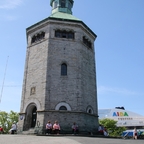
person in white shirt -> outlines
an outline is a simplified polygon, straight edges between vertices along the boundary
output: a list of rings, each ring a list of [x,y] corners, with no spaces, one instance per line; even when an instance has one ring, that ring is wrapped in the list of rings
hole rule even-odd
[[[15,120],[12,125],[10,131],[9,129],[10,134],[14,134],[17,130],[17,126]]]
[[[78,134],[78,125],[74,122],[72,126],[72,131],[73,135]]]
[[[46,125],[46,134],[51,134],[52,130],[52,125],[50,121],[48,121],[48,123]]]

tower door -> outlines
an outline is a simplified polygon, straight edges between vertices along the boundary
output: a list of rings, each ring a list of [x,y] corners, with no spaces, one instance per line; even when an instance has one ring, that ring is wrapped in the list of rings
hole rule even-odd
[[[37,108],[35,106],[32,111],[32,116],[31,127],[34,128],[36,124],[37,114]]]

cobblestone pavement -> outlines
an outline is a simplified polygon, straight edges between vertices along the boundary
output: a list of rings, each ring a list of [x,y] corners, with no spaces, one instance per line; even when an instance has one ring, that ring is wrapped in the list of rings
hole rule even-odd
[[[143,144],[144,142],[144,140],[135,140],[131,139],[127,140],[120,139],[102,138],[92,137],[88,137],[70,136],[44,136],[20,135],[0,135],[0,143],[3,144]]]

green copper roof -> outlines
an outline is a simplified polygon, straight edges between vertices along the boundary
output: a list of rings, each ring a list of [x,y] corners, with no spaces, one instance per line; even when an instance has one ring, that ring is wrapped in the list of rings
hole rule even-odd
[[[51,0],[50,3],[50,4],[52,8],[52,14],[59,12],[64,12],[65,13],[72,14],[72,9],[74,1],[72,0]]]
[[[70,14],[61,12],[58,12],[53,14],[49,17],[54,18],[63,19],[72,20],[81,21],[81,20],[77,18]]]
[[[65,1],[59,0],[50,0],[50,4],[52,7],[52,14],[47,18],[27,28],[27,30],[28,30],[37,25],[39,25],[39,24],[49,20],[64,21],[75,22],[80,23],[87,29],[96,37],[97,37],[95,33],[81,20],[72,15],[72,11],[71,10],[73,6],[74,1],[72,0],[63,0]]]

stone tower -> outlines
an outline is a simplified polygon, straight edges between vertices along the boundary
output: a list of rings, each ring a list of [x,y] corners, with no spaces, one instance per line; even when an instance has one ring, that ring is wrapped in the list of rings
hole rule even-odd
[[[94,42],[97,36],[84,22],[77,18],[72,15],[73,0],[51,0],[50,4],[52,7],[52,14],[47,18],[31,26],[26,29],[27,39],[27,47],[25,67],[23,85],[21,103],[19,126],[22,131],[26,131],[30,129],[35,129],[38,127],[44,129],[47,122],[49,119],[53,124],[56,119],[60,123],[62,131],[66,133],[70,132],[72,123],[75,122],[79,125],[80,133],[85,133],[89,131],[93,132],[97,132],[98,122],[97,97],[96,75],[95,60],[95,55]]]

